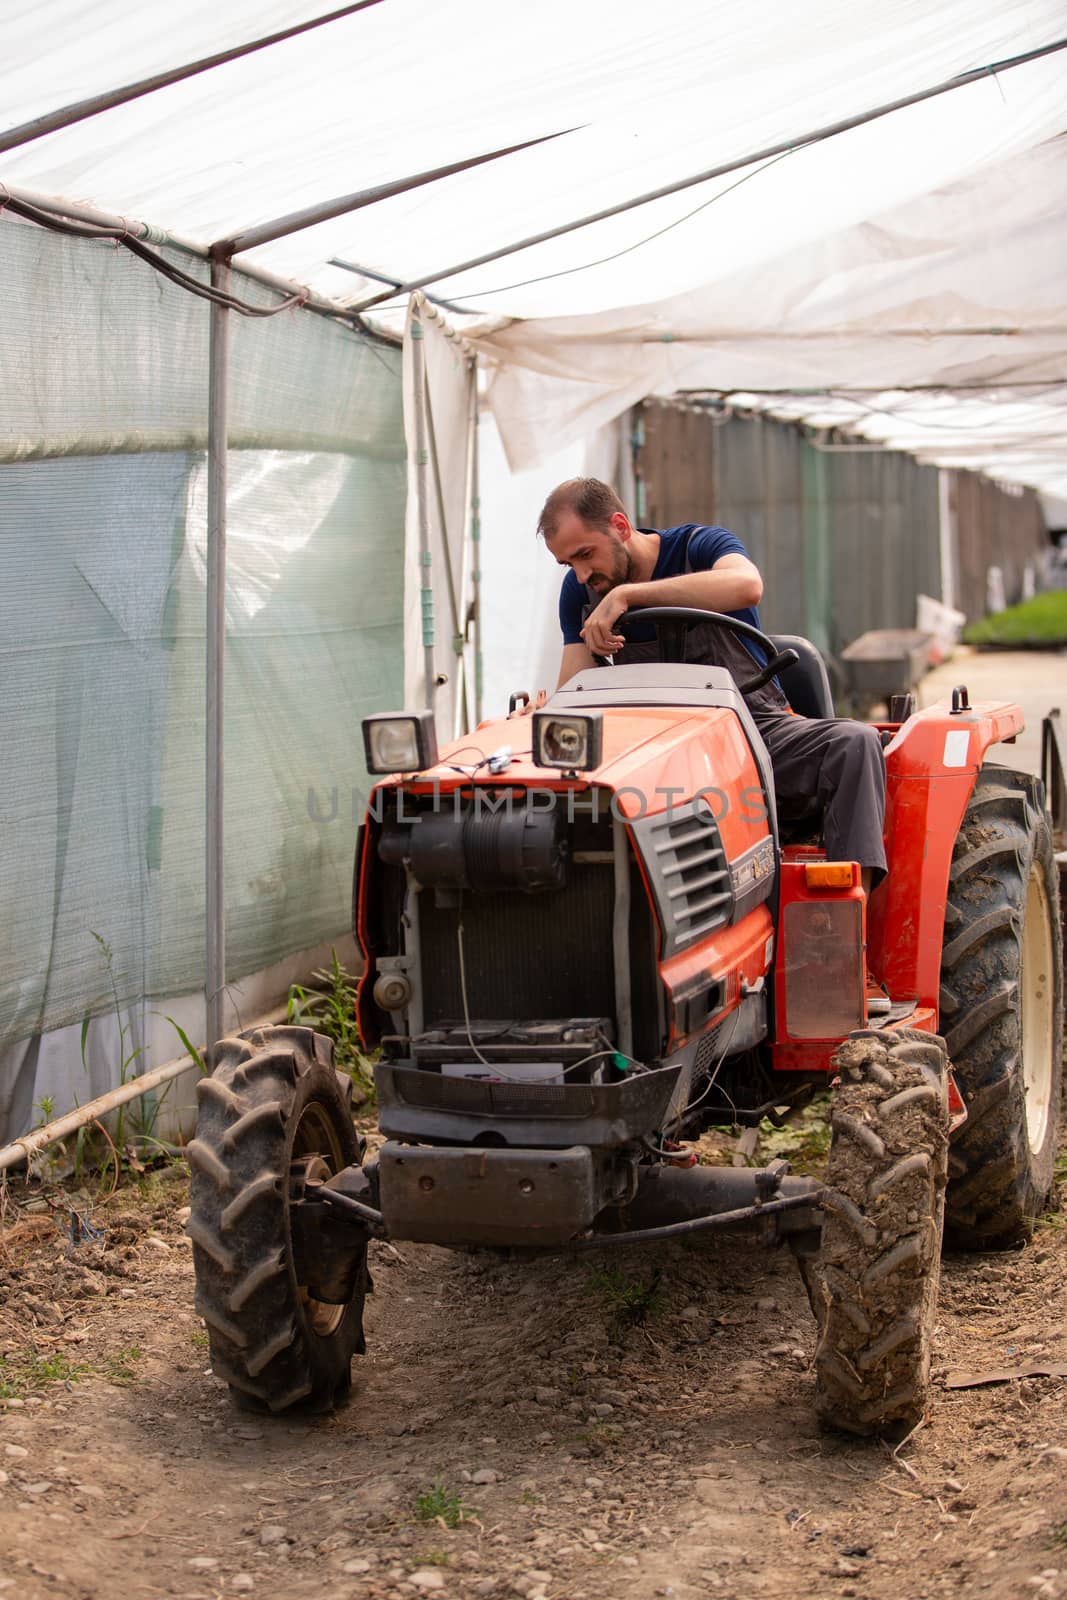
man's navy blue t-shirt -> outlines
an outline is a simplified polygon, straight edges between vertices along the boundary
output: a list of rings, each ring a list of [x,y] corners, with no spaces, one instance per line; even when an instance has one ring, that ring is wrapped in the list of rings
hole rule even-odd
[[[748,558],[748,552],[734,534],[723,527],[687,524],[664,530],[641,528],[642,533],[659,533],[660,541],[658,557],[649,582],[684,575],[688,571],[708,571],[725,555],[736,553]],[[564,645],[583,643],[581,632],[583,612],[589,603],[588,593],[571,569],[565,576],[560,590],[559,615]],[[631,643],[653,642],[656,636],[653,624],[642,624],[635,618],[626,625],[626,637]],[[745,607],[728,614],[755,627],[761,626],[756,607]],[[741,640],[761,666],[764,654],[747,640]]]

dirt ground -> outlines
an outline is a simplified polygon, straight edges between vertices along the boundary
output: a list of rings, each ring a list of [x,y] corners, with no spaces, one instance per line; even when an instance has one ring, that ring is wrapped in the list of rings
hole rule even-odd
[[[812,1412],[814,1326],[792,1259],[737,1241],[524,1262],[418,1246],[373,1245],[367,1344],[349,1406],[330,1418],[269,1420],[236,1411],[208,1369],[207,1338],[194,1311],[191,1249],[183,1231],[188,1180],[180,1163],[92,1205],[90,1220],[101,1236],[71,1245],[68,1210],[55,1190],[51,1208],[26,1210],[27,1190],[7,1193],[0,1250],[0,1551],[0,1596],[210,1600],[243,1593],[266,1600],[408,1600],[412,1596],[593,1600],[751,1596],[926,1600],[951,1595],[1067,1597],[1067,1377],[1021,1377],[996,1386],[949,1389],[950,1376],[1067,1359],[1067,1218],[1050,1213],[1026,1248],[996,1256],[945,1259],[932,1405],[926,1422],[899,1451],[820,1433]]]

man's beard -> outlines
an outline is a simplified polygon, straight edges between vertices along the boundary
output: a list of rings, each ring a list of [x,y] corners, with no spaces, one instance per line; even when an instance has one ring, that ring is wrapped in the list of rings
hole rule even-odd
[[[631,555],[625,544],[618,539],[613,554],[612,572],[610,576],[600,572],[592,572],[588,581],[590,587],[600,594],[605,594],[614,588],[629,581],[631,577],[633,564]]]

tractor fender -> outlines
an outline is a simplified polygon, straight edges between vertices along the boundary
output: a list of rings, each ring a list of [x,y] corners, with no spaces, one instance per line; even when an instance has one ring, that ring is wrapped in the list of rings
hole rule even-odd
[[[919,1006],[938,1007],[944,920],[953,848],[980,769],[990,748],[1015,736],[1025,726],[1022,710],[1016,703],[987,702],[952,710],[944,702],[910,717],[886,748],[887,794],[885,829],[888,877],[872,896],[868,911],[868,961],[895,1000],[915,1000]]]

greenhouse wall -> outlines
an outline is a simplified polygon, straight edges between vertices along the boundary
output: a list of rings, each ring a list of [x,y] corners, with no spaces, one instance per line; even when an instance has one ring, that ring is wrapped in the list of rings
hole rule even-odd
[[[149,1017],[202,987],[204,966],[205,605],[208,306],[107,242],[65,239],[26,224],[0,220],[0,267],[9,306],[0,407],[0,645],[5,657],[0,689],[5,761],[0,769],[0,896],[0,1140],[21,1133],[50,1105],[57,1112],[148,1066]],[[348,929],[356,812],[368,783],[362,759],[361,716],[400,703],[403,678],[402,608],[405,471],[399,352],[345,324],[296,308],[259,321],[232,315],[225,773],[227,980],[262,1004],[268,997],[252,975],[283,972],[297,953],[324,951]],[[270,290],[236,273],[233,291],[258,306],[278,301]],[[207,265],[167,251],[203,280]]]

